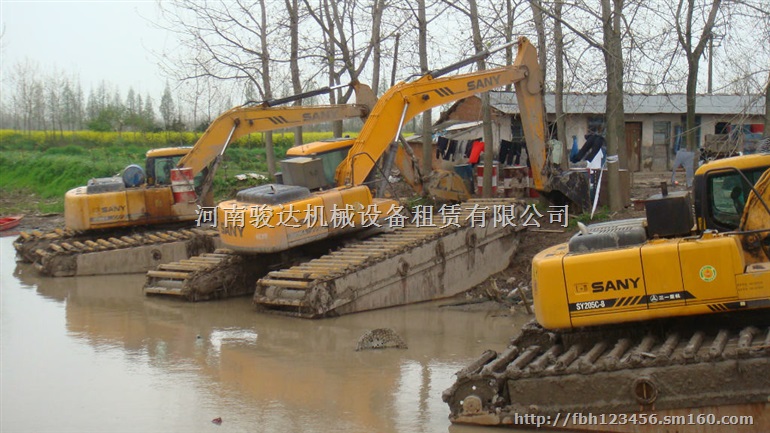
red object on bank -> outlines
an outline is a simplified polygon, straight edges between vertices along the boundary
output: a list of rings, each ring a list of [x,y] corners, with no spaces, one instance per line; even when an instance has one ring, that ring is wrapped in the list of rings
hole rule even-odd
[[[6,217],[0,217],[0,231],[5,231],[18,226],[23,216],[10,216]]]

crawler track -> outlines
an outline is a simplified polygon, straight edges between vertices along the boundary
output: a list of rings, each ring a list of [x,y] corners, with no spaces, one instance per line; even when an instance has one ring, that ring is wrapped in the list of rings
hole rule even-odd
[[[275,254],[243,255],[225,250],[160,266],[148,274],[144,290],[146,295],[163,295],[179,297],[193,301],[252,294],[257,310],[303,318],[319,318],[449,297],[470,289],[508,266],[518,244],[518,232],[524,227],[495,223],[492,215],[497,209],[494,205],[507,206],[518,215],[525,209],[518,201],[507,199],[470,200],[461,206],[455,226],[408,226],[377,235],[356,234],[363,239],[332,238]],[[483,212],[486,223],[480,226],[478,219],[467,218],[472,212],[477,216]]]
[[[374,237],[291,268],[272,272],[258,281],[253,301],[259,310],[306,318],[319,318],[449,297],[468,290],[508,267],[518,245],[517,233],[523,227],[492,223],[495,206],[512,206],[518,216],[525,207],[514,201],[503,199],[478,199],[463,203],[457,225],[407,226],[393,232]],[[479,211],[484,212],[486,225],[472,224],[471,211],[477,216]]]
[[[555,417],[559,414],[572,413],[613,414],[657,410],[685,413],[692,407],[732,408],[741,414],[767,414],[770,384],[770,321],[762,311],[748,314],[686,318],[620,327],[558,334],[546,331],[532,322],[502,353],[488,351],[458,374],[457,382],[442,395],[450,407],[451,422],[490,425],[513,424],[519,415],[535,414]],[[770,426],[770,419],[766,416],[758,420]]]
[[[198,301],[244,295],[252,293],[253,281],[266,271],[264,262],[250,260],[254,257],[240,255],[226,249],[218,249],[212,253],[208,253],[171,263],[159,265],[157,269],[148,271],[144,291],[145,295],[159,295],[181,297],[189,301]]]
[[[134,228],[121,231],[101,232],[80,232],[58,229],[48,232],[23,232],[14,243],[18,257],[24,261],[33,263],[41,273],[54,277],[132,273],[144,272],[160,264],[214,250],[218,242],[218,234],[214,230],[198,228],[189,228],[160,230],[142,231]]]

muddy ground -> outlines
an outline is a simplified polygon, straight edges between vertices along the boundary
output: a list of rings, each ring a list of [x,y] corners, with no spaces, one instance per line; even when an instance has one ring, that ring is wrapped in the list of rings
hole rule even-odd
[[[24,191],[14,190],[8,190],[4,188],[0,188],[0,216],[9,216],[22,215],[24,216],[19,226],[7,232],[3,232],[3,236],[16,235],[19,231],[40,230],[47,230],[59,227],[63,227],[64,223],[63,215],[58,213],[53,213],[41,214],[35,211],[41,203],[45,204],[51,202],[51,200],[45,200]]]

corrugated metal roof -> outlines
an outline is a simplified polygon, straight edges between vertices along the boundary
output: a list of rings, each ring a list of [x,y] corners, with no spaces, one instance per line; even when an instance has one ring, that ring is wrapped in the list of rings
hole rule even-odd
[[[765,115],[764,95],[697,95],[696,100],[696,114],[733,115],[739,114],[752,115]],[[625,114],[686,114],[686,95],[682,94],[662,95],[626,94],[624,98]],[[565,94],[565,114],[605,114],[606,94]],[[490,92],[490,102],[493,107],[507,114],[515,114],[519,112],[518,105],[514,92]],[[545,94],[546,112],[555,113],[555,97],[553,93]]]

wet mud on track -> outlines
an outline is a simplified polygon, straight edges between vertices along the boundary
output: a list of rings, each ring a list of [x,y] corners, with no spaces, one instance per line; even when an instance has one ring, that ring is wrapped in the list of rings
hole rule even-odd
[[[447,407],[440,394],[454,382],[454,374],[487,349],[503,350],[511,338],[529,317],[504,310],[462,310],[438,307],[443,303],[429,303],[312,321],[254,313],[249,297],[194,304],[143,296],[141,289],[145,275],[60,278],[41,278],[30,265],[14,263],[13,237],[0,238],[0,390],[0,432],[178,432],[248,432],[490,432],[486,428],[450,426]],[[355,352],[357,341],[368,329],[393,328],[405,341],[409,348]],[[211,422],[221,417],[221,426]]]

